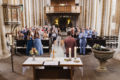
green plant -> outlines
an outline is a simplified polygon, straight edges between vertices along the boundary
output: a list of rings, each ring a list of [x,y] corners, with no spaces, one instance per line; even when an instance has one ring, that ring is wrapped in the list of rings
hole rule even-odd
[[[102,50],[101,46],[98,44],[94,44],[93,47],[93,49],[100,50]]]

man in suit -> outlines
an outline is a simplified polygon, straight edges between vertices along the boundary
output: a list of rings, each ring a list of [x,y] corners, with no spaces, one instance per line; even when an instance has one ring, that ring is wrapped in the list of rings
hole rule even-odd
[[[79,37],[80,49],[80,54],[84,53],[83,54],[85,55],[86,49],[85,51],[86,47],[86,43],[87,43],[86,37],[87,39],[87,34],[84,29],[83,27],[81,34],[80,32]]]
[[[73,58],[74,56],[74,48],[76,45],[76,41],[71,35],[71,31],[68,31],[67,34],[68,36],[64,41],[65,46],[66,50],[66,55],[68,58],[69,54],[69,48],[71,48],[71,54]]]

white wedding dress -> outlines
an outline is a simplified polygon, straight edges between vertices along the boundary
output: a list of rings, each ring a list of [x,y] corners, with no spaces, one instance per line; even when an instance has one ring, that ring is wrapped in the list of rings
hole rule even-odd
[[[65,57],[65,53],[64,55],[65,51],[64,45],[61,45],[62,41],[60,36],[58,36],[56,40],[52,46],[52,49],[50,57],[52,57],[53,55],[53,51],[54,49],[54,57]]]

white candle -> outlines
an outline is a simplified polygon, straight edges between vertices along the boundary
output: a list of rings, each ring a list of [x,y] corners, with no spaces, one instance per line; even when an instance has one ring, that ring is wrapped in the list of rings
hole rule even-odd
[[[69,48],[69,58],[71,58],[71,48]]]
[[[9,35],[10,43],[11,46],[12,44],[12,35]]]
[[[76,47],[74,47],[74,58],[77,58]]]

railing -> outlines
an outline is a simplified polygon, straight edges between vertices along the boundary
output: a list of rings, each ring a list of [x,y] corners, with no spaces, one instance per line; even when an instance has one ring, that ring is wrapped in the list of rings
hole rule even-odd
[[[70,6],[72,5],[65,5],[63,6],[48,6],[44,9],[46,9],[46,13],[80,13],[80,6],[76,6],[74,5]]]

